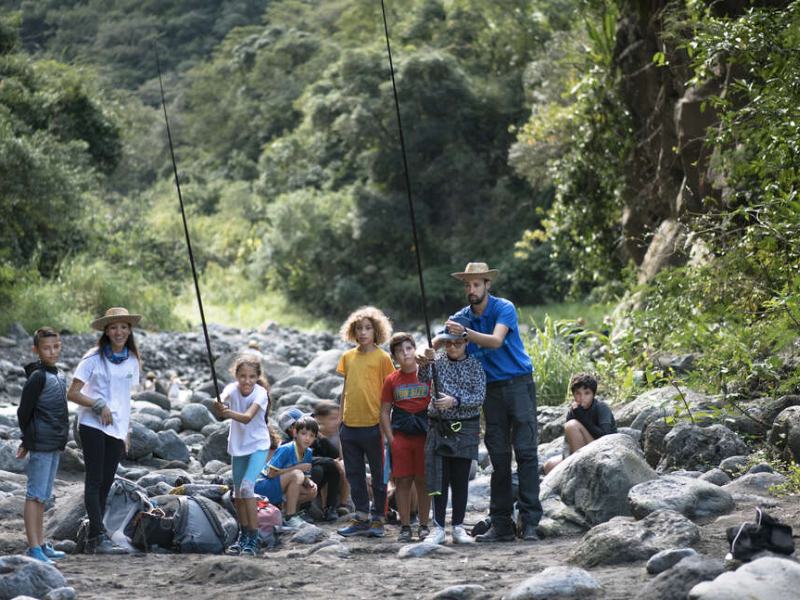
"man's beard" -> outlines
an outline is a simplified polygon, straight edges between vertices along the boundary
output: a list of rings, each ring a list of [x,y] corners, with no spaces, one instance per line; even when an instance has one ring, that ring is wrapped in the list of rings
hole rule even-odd
[[[478,296],[473,294],[468,296],[468,301],[469,301],[471,305],[478,305],[482,303],[486,296],[486,292],[484,292],[484,294],[479,297]],[[473,297],[475,298],[473,301]]]

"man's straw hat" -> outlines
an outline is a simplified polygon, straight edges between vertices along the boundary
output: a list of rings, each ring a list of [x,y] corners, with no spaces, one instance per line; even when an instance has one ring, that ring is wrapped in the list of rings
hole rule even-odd
[[[499,275],[499,271],[495,269],[489,269],[486,263],[479,262],[471,263],[473,262],[467,264],[466,269],[462,272],[451,273],[452,277],[461,281],[466,281],[471,278],[478,277],[489,280],[492,280]]]
[[[121,321],[126,322],[133,328],[138,323],[142,317],[142,315],[130,314],[126,308],[120,307],[112,307],[106,311],[104,316],[95,320],[91,324],[92,328],[99,331],[103,331],[108,324]]]

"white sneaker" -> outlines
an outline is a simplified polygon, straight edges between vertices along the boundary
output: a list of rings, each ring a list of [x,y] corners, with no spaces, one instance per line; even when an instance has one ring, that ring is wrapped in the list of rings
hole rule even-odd
[[[453,526],[452,533],[452,540],[454,544],[472,544],[476,541],[469,535],[467,533],[461,525]]]
[[[438,545],[444,543],[445,539],[445,528],[436,526],[431,530],[431,532],[425,539],[422,543]]]

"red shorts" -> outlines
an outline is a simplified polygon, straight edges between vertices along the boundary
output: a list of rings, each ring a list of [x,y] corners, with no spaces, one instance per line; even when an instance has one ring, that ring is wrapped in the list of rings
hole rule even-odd
[[[425,451],[426,435],[410,435],[399,431],[395,431],[393,440],[391,445],[392,461],[392,475],[397,478],[413,475],[425,476]]]

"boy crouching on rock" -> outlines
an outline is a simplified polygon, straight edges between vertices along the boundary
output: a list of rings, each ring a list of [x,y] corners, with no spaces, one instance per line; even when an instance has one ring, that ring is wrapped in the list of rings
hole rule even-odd
[[[598,383],[595,377],[588,373],[575,373],[570,382],[570,390],[573,395],[574,400],[567,412],[565,428],[565,443],[569,448],[569,455],[599,438],[605,435],[616,433],[617,429],[613,413],[606,403],[595,398]],[[564,456],[557,456],[549,459],[544,466],[544,473],[548,473],[563,460]]]
[[[43,541],[43,519],[45,504],[50,498],[60,459],[60,453],[66,446],[69,428],[65,375],[56,366],[61,350],[61,343],[58,333],[50,327],[41,327],[34,333],[32,350],[39,356],[39,361],[26,365],[25,370],[28,377],[23,389],[17,413],[19,426],[22,432],[22,441],[15,458],[21,459],[30,454],[27,470],[28,479],[24,511],[24,521],[28,545],[27,556],[53,566],[56,560],[66,557],[65,553],[55,550],[51,543]]]

